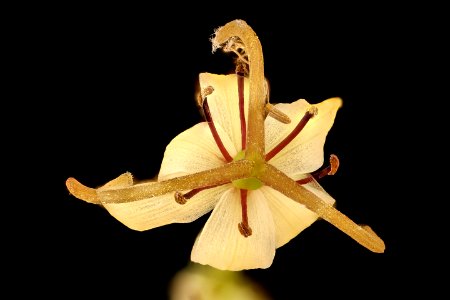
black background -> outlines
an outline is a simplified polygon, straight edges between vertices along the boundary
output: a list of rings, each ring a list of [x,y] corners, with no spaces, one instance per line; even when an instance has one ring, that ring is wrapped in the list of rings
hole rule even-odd
[[[357,223],[369,225],[386,242],[386,253],[374,254],[325,221],[318,221],[286,245],[278,249],[272,266],[265,270],[251,270],[243,272],[264,288],[273,299],[300,299],[308,295],[337,295],[353,298],[406,292],[410,282],[398,278],[416,278],[419,263],[409,264],[416,257],[407,243],[413,229],[404,219],[408,198],[400,186],[415,167],[407,133],[415,130],[415,122],[407,119],[412,99],[409,93],[419,88],[414,80],[420,61],[411,62],[410,49],[415,45],[420,23],[412,21],[405,10],[388,7],[304,7],[273,9],[265,7],[264,13],[240,11],[238,4],[230,14],[216,8],[182,10],[174,4],[171,9],[114,6],[109,4],[101,7],[82,6],[41,8],[27,28],[27,54],[37,95],[42,99],[36,106],[42,111],[39,134],[49,138],[32,145],[44,153],[28,176],[39,178],[43,169],[51,172],[49,191],[39,193],[42,212],[29,211],[38,220],[17,236],[34,255],[26,255],[32,262],[21,269],[20,280],[45,279],[36,291],[44,294],[105,295],[127,295],[126,299],[141,297],[152,299],[166,299],[168,286],[175,273],[187,265],[194,240],[210,214],[188,224],[173,224],[144,232],[133,231],[121,224],[100,207],[83,202],[68,194],[64,180],[73,176],[88,186],[96,187],[127,171],[132,172],[137,180],[150,179],[157,174],[166,146],[174,136],[202,120],[194,101],[199,72],[228,73],[233,71],[233,56],[219,51],[212,55],[209,40],[215,29],[234,19],[243,19],[254,29],[262,44],[265,62],[265,74],[271,85],[271,102],[291,102],[304,97],[312,104],[338,95],[345,103],[338,113],[325,145],[325,155],[337,154],[342,162],[338,174],[322,179],[322,186],[337,200],[337,208]]]

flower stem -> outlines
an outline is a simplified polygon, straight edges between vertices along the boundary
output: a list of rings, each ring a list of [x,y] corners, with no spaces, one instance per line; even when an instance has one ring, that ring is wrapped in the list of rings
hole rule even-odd
[[[258,178],[265,184],[275,189],[290,198],[304,205],[309,209],[348,235],[361,245],[374,252],[381,253],[385,251],[385,243],[367,226],[359,226],[346,216],[337,210],[331,205],[326,203],[314,194],[298,184],[293,180],[270,164],[266,164],[264,171],[259,174]]]
[[[221,27],[215,32],[215,36],[212,41],[213,45],[213,49],[219,48],[234,38],[239,38],[242,42],[245,48],[249,63],[249,107],[248,120],[247,143],[246,158],[251,160],[258,161],[263,160],[265,151],[264,132],[265,99],[264,70],[263,56],[261,44],[257,36],[250,26],[243,20],[234,20]]]

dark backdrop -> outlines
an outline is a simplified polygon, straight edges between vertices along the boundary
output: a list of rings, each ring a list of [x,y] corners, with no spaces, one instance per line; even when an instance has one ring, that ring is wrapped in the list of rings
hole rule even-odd
[[[320,220],[277,251],[273,264],[268,270],[246,270],[245,274],[263,286],[273,299],[301,299],[310,294],[364,297],[368,294],[382,296],[391,291],[403,292],[405,286],[397,280],[408,274],[415,278],[415,268],[408,263],[410,251],[405,242],[410,226],[402,221],[402,208],[407,200],[399,186],[400,179],[411,171],[410,152],[401,146],[409,139],[402,134],[412,126],[405,119],[405,109],[410,100],[407,90],[415,88],[404,79],[414,77],[414,69],[406,55],[416,28],[404,24],[402,11],[379,7],[346,9],[342,7],[288,8],[276,10],[266,7],[264,13],[242,13],[237,5],[232,14],[215,9],[184,11],[179,9],[136,8],[105,5],[104,7],[74,6],[55,7],[36,17],[36,27],[30,26],[36,75],[42,97],[39,108],[52,111],[51,120],[43,131],[52,134],[51,144],[40,163],[43,168],[52,170],[51,192],[40,196],[44,210],[35,226],[29,226],[22,237],[37,256],[31,260],[38,265],[23,269],[26,279],[43,278],[46,283],[38,286],[44,294],[57,293],[83,295],[126,295],[130,298],[165,299],[169,282],[175,273],[187,265],[194,240],[209,214],[190,224],[174,224],[144,232],[132,231],[110,216],[105,210],[72,197],[65,188],[65,180],[72,176],[89,186],[98,186],[128,170],[140,181],[157,175],[166,145],[179,133],[202,120],[194,100],[198,74],[202,72],[227,73],[233,70],[233,57],[220,51],[212,55],[209,39],[217,27],[235,19],[244,19],[256,32],[262,44],[265,61],[265,74],[271,84],[271,102],[291,102],[304,97],[312,104],[337,95],[344,100],[325,145],[325,156],[334,153],[340,157],[341,167],[336,175],[322,180],[322,185],[337,201],[337,208],[356,222],[370,225],[386,243],[386,253],[372,253],[326,222]],[[30,174],[39,177],[40,173],[36,170]]]

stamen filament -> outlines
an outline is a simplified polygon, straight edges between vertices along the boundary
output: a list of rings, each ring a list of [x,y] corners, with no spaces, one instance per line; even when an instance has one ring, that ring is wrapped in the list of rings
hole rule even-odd
[[[333,154],[331,154],[330,157],[330,165],[323,169],[316,172],[311,175],[313,175],[315,179],[319,179],[325,176],[330,175],[334,175],[337,171],[339,167],[339,160],[337,156]]]
[[[337,156],[331,153],[330,158],[330,165],[325,168],[324,168],[313,173],[309,176],[308,177],[295,181],[299,184],[305,184],[310,182],[314,179],[313,178],[317,180],[327,175],[334,175],[337,171],[339,167],[339,160]]]
[[[184,204],[190,199],[198,193],[204,190],[216,187],[221,185],[215,185],[211,186],[199,188],[194,189],[184,194],[178,191],[174,193],[175,201],[180,204]]]
[[[265,164],[264,172],[260,173],[258,177],[263,183],[275,189],[290,198],[304,205],[319,216],[333,225],[348,235],[361,245],[374,252],[381,253],[385,251],[385,244],[373,231],[365,226],[359,226],[346,216],[337,210],[331,205],[325,202],[313,193],[309,191],[270,164]]]
[[[248,222],[247,201],[247,199],[248,191],[244,189],[240,189],[241,202],[242,216],[242,222],[238,224],[238,228],[241,234],[245,237],[252,235],[252,230]]]
[[[203,102],[203,108],[205,116],[206,119],[209,126],[210,130],[217,145],[224,158],[227,162],[231,162],[233,159],[228,152],[224,145],[215,127],[210,111],[207,101],[206,97]]]
[[[313,176],[309,176],[305,178],[303,178],[301,179],[296,181],[296,183],[302,185],[302,184],[306,184],[310,182],[312,182],[314,177]]]
[[[246,132],[246,121],[245,117],[244,96],[244,76],[238,72],[237,76],[238,80],[238,85],[239,105],[240,116],[241,130],[241,140],[242,150],[246,150],[246,141],[247,137]]]
[[[306,111],[303,117],[297,125],[289,135],[268,153],[266,155],[264,160],[268,161],[272,158],[288,145],[301,131],[312,117],[314,117],[317,113],[317,108],[313,106],[307,111]]]
[[[251,177],[252,172],[254,168],[255,162],[243,159],[238,161],[231,162],[217,168],[207,170],[196,173],[178,177],[163,181],[137,184],[130,187],[110,190],[97,190],[97,194],[102,203],[122,203],[136,201],[156,196],[167,194],[182,190],[188,190],[216,185],[225,184],[238,179]]]
[[[261,44],[256,34],[250,26],[243,20],[234,20],[221,27],[215,32],[215,36],[212,41],[214,50],[221,47],[229,42],[233,38],[238,37],[242,42],[243,48],[248,57],[249,69],[249,107],[247,133],[247,143],[246,158],[256,161],[263,159],[265,151],[264,130],[265,88],[265,84],[263,56]]]

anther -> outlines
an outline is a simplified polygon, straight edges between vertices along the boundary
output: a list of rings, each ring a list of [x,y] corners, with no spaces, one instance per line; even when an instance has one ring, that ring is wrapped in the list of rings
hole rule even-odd
[[[329,159],[330,165],[323,169],[312,174],[315,177],[313,178],[319,179],[327,175],[334,175],[337,171],[339,167],[340,163],[338,158],[336,155],[332,154],[331,154]]]
[[[299,184],[306,184],[312,181],[314,179],[313,178],[317,180],[324,177],[325,176],[330,175],[334,175],[337,171],[339,167],[340,164],[339,160],[337,156],[333,154],[331,154],[329,159],[330,163],[330,165],[316,172],[305,178],[295,181]]]
[[[197,96],[197,100],[198,104],[202,109],[203,107],[203,103],[207,96],[213,93],[214,89],[212,86],[207,86],[207,87],[203,89],[199,95]]]
[[[184,204],[190,199],[194,196],[201,191],[219,186],[220,185],[218,185],[207,186],[209,187],[198,188],[194,189],[184,194],[178,191],[176,191],[174,195],[175,201],[179,204],[183,205]]]
[[[267,162],[268,161],[281,151],[285,147],[298,135],[308,122],[310,119],[317,115],[318,111],[317,107],[313,106],[311,106],[305,113],[303,117],[299,122],[297,125],[289,135],[275,147],[268,153],[267,153],[265,158]]]
[[[242,222],[238,223],[238,228],[240,233],[245,237],[252,235],[252,230],[248,222],[247,201],[247,195],[248,191],[243,189],[240,190],[241,202],[242,218]]]
[[[312,106],[308,109],[308,113],[312,116],[309,118],[312,118],[318,114],[318,108],[316,106]]]
[[[244,237],[248,237],[252,235],[252,230],[249,226],[249,225],[242,222],[238,224],[238,227],[239,231]]]
[[[236,66],[235,73],[240,76],[244,76],[243,77],[250,75],[249,74],[248,64],[244,63],[245,62],[238,61],[236,64]]]
[[[182,193],[181,193],[177,191],[176,193],[175,191],[174,197],[176,202],[181,205],[185,204],[187,201],[187,200]]]

